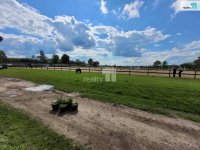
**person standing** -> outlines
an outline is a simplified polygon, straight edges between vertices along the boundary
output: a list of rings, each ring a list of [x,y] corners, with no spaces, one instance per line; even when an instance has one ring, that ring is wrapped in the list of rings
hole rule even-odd
[[[180,79],[183,71],[182,67],[179,67],[179,74],[178,72]]]
[[[173,76],[175,79],[176,71],[177,71],[176,67],[173,67]]]

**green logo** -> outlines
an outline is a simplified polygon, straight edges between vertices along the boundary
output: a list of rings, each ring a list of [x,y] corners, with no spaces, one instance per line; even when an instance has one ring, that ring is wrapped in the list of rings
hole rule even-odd
[[[191,2],[192,9],[197,9],[197,3],[193,2],[192,4]]]

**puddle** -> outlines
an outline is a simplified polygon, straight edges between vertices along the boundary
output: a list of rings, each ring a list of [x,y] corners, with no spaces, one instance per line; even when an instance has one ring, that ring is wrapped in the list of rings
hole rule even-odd
[[[40,85],[38,86],[25,88],[26,91],[38,92],[43,91],[49,91],[53,89],[55,87],[51,85]]]

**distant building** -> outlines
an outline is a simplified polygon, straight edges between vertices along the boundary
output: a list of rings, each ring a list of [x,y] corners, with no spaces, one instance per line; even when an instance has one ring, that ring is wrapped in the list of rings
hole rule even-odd
[[[95,61],[97,62],[93,62],[93,66],[96,67],[100,66],[99,65],[99,61]]]

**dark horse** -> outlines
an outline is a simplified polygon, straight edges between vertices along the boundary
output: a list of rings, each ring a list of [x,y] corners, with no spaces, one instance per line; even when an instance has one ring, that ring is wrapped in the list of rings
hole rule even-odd
[[[77,69],[76,70],[76,74],[79,73],[81,74],[81,69],[79,68]]]

